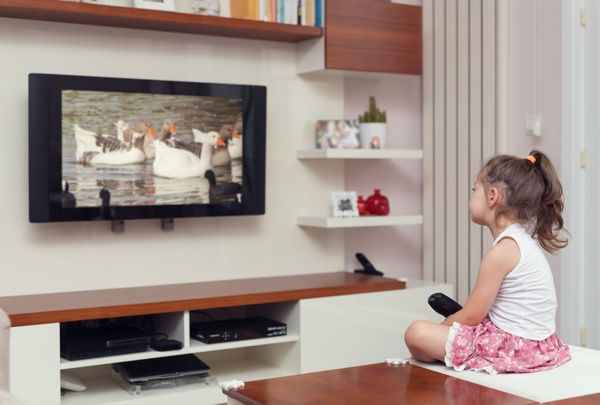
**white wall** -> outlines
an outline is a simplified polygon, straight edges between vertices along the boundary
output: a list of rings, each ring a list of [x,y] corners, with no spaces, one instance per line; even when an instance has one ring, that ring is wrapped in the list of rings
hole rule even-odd
[[[531,149],[541,150],[551,158],[559,174],[561,171],[561,139],[563,135],[561,129],[562,122],[561,117],[562,110],[561,95],[561,0],[508,0],[508,19],[509,23],[508,36],[508,137],[507,153],[525,157]],[[540,113],[542,120],[542,137],[526,135],[525,124],[526,115]],[[556,287],[560,298],[560,252],[554,255],[547,255],[554,274]],[[534,64],[536,51],[539,59],[538,70]],[[535,75],[538,75],[539,87],[535,86]],[[539,103],[534,102],[537,94]],[[570,207],[566,206],[567,216]],[[533,40],[537,37],[538,41]]]
[[[4,130],[0,159],[1,216],[0,239],[0,296],[242,278],[339,271],[344,269],[344,240],[342,232],[300,228],[295,224],[298,213],[326,213],[330,208],[330,191],[343,188],[343,167],[321,163],[302,162],[295,158],[296,149],[314,147],[314,123],[318,118],[343,116],[344,83],[342,78],[302,78],[295,74],[295,45],[283,43],[29,21],[0,18],[0,108]],[[127,221],[124,234],[112,234],[109,223],[28,224],[28,147],[27,76],[30,72],[211,82],[260,84],[268,86],[266,215],[258,217],[176,219],[174,232],[162,232],[158,220]]]
[[[367,110],[369,96],[376,96],[377,106],[388,114],[388,128],[386,149],[422,149],[422,80],[420,76],[397,75],[387,77],[376,80],[347,79],[345,85],[345,106],[347,118],[356,118]],[[423,234],[421,225],[363,228],[346,230],[345,255],[345,269],[361,268],[355,258],[355,253],[360,252],[366,255],[376,268],[389,277],[403,277],[417,279],[423,278]],[[362,161],[348,161],[345,166],[346,190],[353,190],[366,199],[377,188],[381,189],[381,193],[388,197],[390,205],[390,215],[414,215],[423,213],[423,160],[364,160]]]

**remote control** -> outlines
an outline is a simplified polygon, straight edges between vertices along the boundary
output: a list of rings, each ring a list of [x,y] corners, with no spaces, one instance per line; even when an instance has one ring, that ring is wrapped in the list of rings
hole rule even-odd
[[[453,314],[462,309],[462,306],[455,301],[449,297],[442,293],[434,293],[428,298],[428,302],[432,309],[442,316],[447,317]]]
[[[375,268],[367,258],[361,253],[356,253],[356,257],[359,262],[360,262],[364,269],[362,270],[355,270],[355,273],[358,273],[372,275],[383,276],[383,272],[381,272],[375,269]]]

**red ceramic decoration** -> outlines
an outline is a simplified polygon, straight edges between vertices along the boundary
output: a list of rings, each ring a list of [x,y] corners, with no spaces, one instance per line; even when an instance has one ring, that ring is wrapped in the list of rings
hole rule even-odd
[[[388,198],[380,194],[380,189],[375,189],[373,194],[367,198],[367,206],[369,214],[373,215],[377,215],[384,216],[389,214],[389,203]]]
[[[360,216],[368,215],[369,213],[367,205],[367,203],[364,199],[363,196],[359,196],[357,202],[357,206],[358,212]]]

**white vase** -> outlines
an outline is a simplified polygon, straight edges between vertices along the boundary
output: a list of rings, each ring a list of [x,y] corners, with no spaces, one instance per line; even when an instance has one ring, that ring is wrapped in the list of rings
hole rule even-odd
[[[385,148],[387,132],[387,123],[362,123],[359,125],[360,133],[360,141],[362,149],[383,149]]]

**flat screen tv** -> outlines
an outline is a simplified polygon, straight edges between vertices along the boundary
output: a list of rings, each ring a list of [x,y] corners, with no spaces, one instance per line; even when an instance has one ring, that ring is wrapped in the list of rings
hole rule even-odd
[[[262,215],[265,211],[266,95],[265,86],[42,74],[33,74],[29,74],[29,219],[31,223],[74,221],[116,220],[218,216]]]

